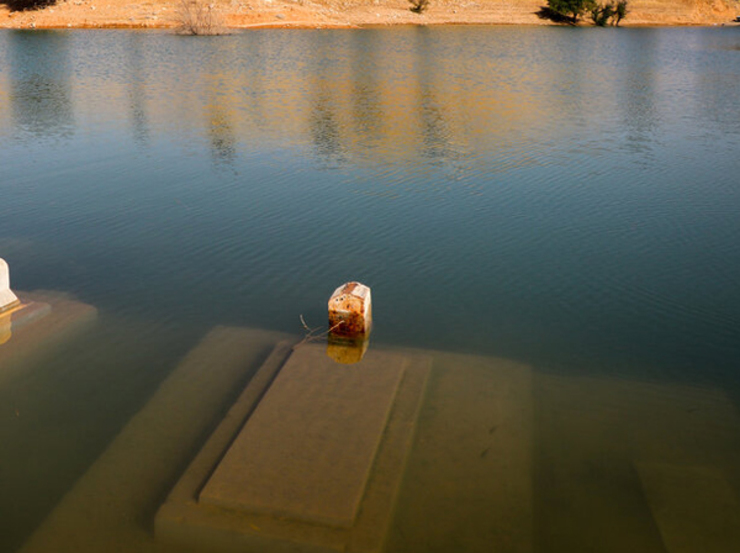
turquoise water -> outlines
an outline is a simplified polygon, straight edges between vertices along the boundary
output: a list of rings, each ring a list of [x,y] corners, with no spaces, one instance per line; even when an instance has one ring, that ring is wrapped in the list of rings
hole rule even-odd
[[[737,28],[686,29],[420,28],[399,29],[260,31],[193,40],[155,31],[0,32],[0,256],[9,262],[17,290],[49,289],[67,292],[99,309],[99,325],[62,352],[0,390],[7,414],[1,422],[0,482],[8,499],[0,509],[0,550],[18,547],[200,336],[216,324],[250,326],[301,334],[300,314],[312,325],[324,325],[326,300],[337,285],[355,279],[372,286],[375,318],[374,342],[512,359],[532,367],[543,379],[605,379],[720,391],[736,411],[740,406],[740,162],[740,35]],[[562,538],[558,517],[557,493],[535,489],[537,550],[593,551],[594,541]],[[537,478],[578,487],[584,478],[549,473],[547,440],[537,440]],[[542,413],[565,397],[580,405],[590,395],[541,384]],[[608,467],[622,455],[601,444],[583,454],[600,458],[596,472],[613,484]],[[724,438],[719,467],[737,459],[738,441]],[[477,550],[483,545],[464,540],[447,542],[446,550]],[[667,423],[655,439],[667,446],[679,422]],[[738,496],[740,475],[724,474]],[[661,403],[647,398],[645,418]],[[571,515],[586,527],[586,508]],[[19,425],[16,406],[32,414]]]

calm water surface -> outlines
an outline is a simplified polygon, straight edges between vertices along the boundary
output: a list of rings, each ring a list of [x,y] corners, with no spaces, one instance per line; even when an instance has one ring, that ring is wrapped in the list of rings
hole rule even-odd
[[[150,31],[0,32],[0,255],[10,263],[15,289],[64,291],[98,308],[98,321],[89,331],[0,386],[0,550],[17,550],[199,339],[215,325],[248,326],[299,334],[301,313],[312,326],[324,324],[326,300],[338,284],[356,278],[373,288],[376,327],[372,342],[513,360],[523,367],[511,379],[451,362],[437,364],[388,543],[391,551],[692,551],[684,513],[710,513],[694,525],[705,551],[727,551],[706,536],[732,537],[732,530],[711,526],[715,510],[740,522],[740,136],[740,29],[455,28],[262,31],[193,40]],[[487,410],[506,410],[524,431],[505,434],[518,454],[491,460],[497,432]],[[480,424],[481,439],[467,435]]]

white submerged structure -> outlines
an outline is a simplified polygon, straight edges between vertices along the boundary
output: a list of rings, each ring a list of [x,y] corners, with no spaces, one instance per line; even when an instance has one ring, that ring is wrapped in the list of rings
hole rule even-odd
[[[9,268],[7,263],[4,259],[0,258],[0,313],[18,305],[19,303],[18,297],[11,291],[10,287],[9,272]]]

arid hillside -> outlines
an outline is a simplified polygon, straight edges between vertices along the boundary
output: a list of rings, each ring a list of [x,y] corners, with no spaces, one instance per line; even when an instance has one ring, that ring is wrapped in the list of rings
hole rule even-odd
[[[545,0],[431,0],[429,8],[422,14],[411,13],[408,0],[205,0],[218,12],[227,26],[239,28],[260,27],[344,27],[405,24],[521,24],[534,25],[551,24],[538,18],[535,13],[545,4]],[[22,0],[0,0],[0,27],[19,28],[82,28],[117,27],[169,28],[176,25],[179,0],[46,0],[49,4],[36,10],[22,10],[14,3]],[[629,0],[629,13],[622,25],[710,25],[729,24],[740,12],[740,0]]]

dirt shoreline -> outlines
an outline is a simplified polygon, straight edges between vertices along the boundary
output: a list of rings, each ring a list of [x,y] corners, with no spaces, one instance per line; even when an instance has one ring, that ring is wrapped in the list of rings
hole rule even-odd
[[[431,7],[423,14],[412,13],[406,0],[296,0],[213,0],[214,7],[222,13],[227,28],[238,29],[277,28],[350,28],[404,25],[551,25],[546,21],[540,20],[535,13],[547,0],[432,0]],[[0,28],[28,29],[103,28],[148,29],[170,29],[177,25],[177,0],[60,0],[46,8],[30,11],[12,11],[4,1],[0,0]],[[695,26],[733,25],[732,21],[740,12],[740,0],[684,0],[677,4],[674,0],[631,0],[629,14],[622,26]]]

